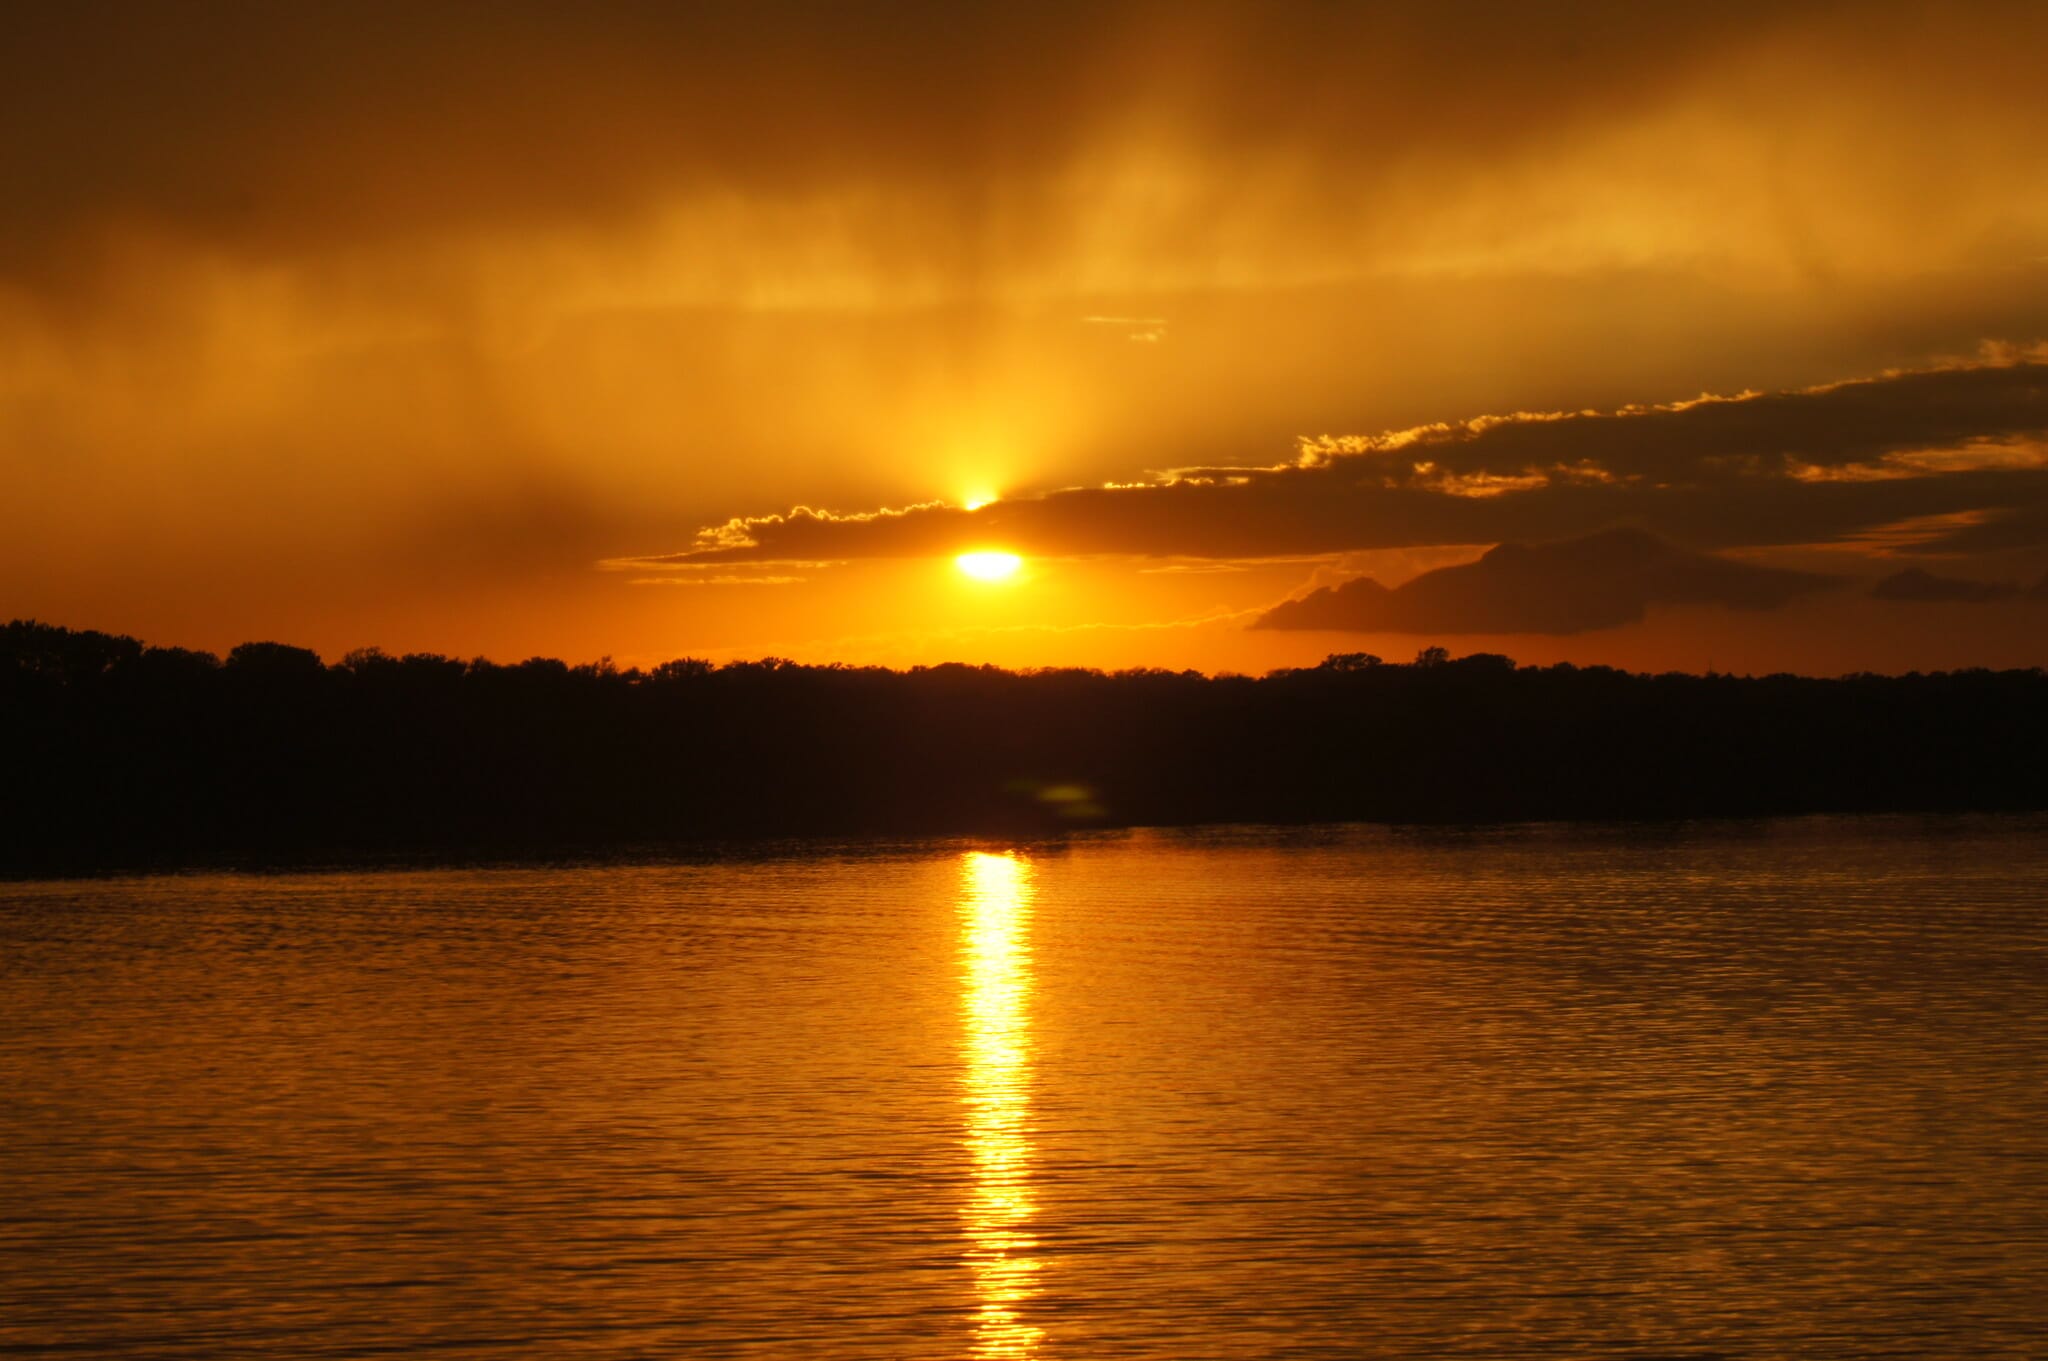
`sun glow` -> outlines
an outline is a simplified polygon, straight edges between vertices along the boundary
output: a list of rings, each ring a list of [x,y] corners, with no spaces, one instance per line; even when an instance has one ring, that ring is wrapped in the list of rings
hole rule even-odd
[[[1022,565],[1022,560],[1017,554],[995,551],[981,551],[961,554],[955,560],[956,566],[964,573],[979,580],[991,582],[1005,580],[1014,576]]]

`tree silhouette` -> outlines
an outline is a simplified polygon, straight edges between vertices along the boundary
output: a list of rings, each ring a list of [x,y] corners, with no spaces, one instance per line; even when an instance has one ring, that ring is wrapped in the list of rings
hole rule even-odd
[[[1635,675],[1604,667],[1517,667],[1508,657],[1424,648],[1408,666],[1353,652],[1260,677],[1138,670],[805,666],[778,657],[719,666],[686,657],[644,671],[534,657],[514,665],[358,648],[330,667],[305,648],[245,643],[227,658],[19,620],[0,629],[0,869],[20,873],[241,859],[573,853],[760,836],[956,833],[1043,835],[1088,824],[1742,816],[1806,812],[2048,808],[2048,678],[2038,670],[1839,678]]]

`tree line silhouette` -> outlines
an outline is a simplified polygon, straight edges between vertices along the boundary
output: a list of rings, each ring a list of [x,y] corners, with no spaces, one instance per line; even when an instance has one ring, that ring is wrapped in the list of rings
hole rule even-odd
[[[1067,826],[1238,822],[1631,819],[1834,812],[2048,808],[2048,675],[2039,670],[1838,677],[1633,674],[1605,667],[1520,667],[1498,654],[1454,658],[1434,647],[1399,665],[1358,652],[1258,678],[1155,670],[1009,670],[952,664],[908,669],[680,659],[643,671],[538,658],[512,665],[362,649],[329,666],[310,650],[270,642],[244,643],[225,657],[18,620],[0,629],[0,868],[17,875],[147,865],[390,855],[440,857],[571,854],[746,838],[883,834],[1039,835]]]

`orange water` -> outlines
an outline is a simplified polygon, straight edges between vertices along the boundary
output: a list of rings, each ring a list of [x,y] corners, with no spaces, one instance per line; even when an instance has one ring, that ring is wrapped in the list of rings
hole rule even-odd
[[[2048,821],[1877,819],[1647,829],[1139,833],[1025,847],[944,843],[830,849],[721,863],[189,877],[0,886],[0,1349],[102,1356],[1544,1357],[2032,1356],[2048,1326]]]

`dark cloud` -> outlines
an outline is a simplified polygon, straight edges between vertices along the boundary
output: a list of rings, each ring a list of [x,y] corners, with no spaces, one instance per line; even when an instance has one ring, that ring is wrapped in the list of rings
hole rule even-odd
[[[1619,626],[1640,620],[1652,604],[1711,604],[1750,610],[1770,609],[1832,584],[1832,578],[1753,565],[1679,549],[1639,531],[1614,530],[1564,542],[1536,545],[1500,544],[1475,562],[1426,572],[1392,590],[1365,576],[1280,604],[1254,623],[1261,629],[1458,634],[1569,634]]]
[[[2022,587],[2012,582],[1991,582],[1938,576],[1918,568],[1910,568],[1887,577],[1876,584],[1870,592],[1872,598],[1889,601],[1919,603],[1987,603],[2018,598]]]
[[[1998,552],[2006,550],[2048,547],[2048,499],[1991,511],[1963,524],[1902,548],[1904,552],[1945,555]]]
[[[9,188],[0,246],[19,273],[93,229],[148,229],[217,246],[266,248],[612,217],[684,192],[828,193],[853,185],[943,189],[971,225],[996,187],[1065,168],[1079,150],[1132,126],[1166,130],[1221,157],[1281,147],[1335,179],[1409,167],[1421,156],[1456,165],[1620,118],[1666,99],[1692,72],[1785,35],[1827,34],[1845,74],[1887,73],[1888,106],[1946,116],[1970,92],[1900,56],[1953,46],[1989,88],[2007,70],[2024,82],[2038,9],[1999,4],[2000,24],[1932,23],[1906,0],[1859,5],[1854,28],[1829,23],[1840,7],[1821,0],[1758,0],[1690,8],[1582,0],[1530,9],[1493,0],[1401,0],[1372,4],[1040,0],[1028,6],[785,0],[579,6],[516,0],[495,4],[337,3],[160,5],[80,0],[14,7],[0,51],[0,175]],[[2008,99],[1998,106],[2008,121],[2029,111]]]
[[[1797,391],[1751,394],[1600,413],[1522,414],[1331,443],[1332,448],[1398,465],[1428,460],[1445,473],[1512,475],[1590,462],[1617,478],[1712,478],[1732,472],[1805,472],[1808,476],[1930,449],[2048,434],[2048,364],[2037,358],[2012,364],[1984,363],[1891,374]]]
[[[707,532],[678,561],[829,559],[940,555],[988,545],[1041,555],[1123,554],[1234,558],[1564,538],[1626,523],[1705,549],[1819,543],[1927,516],[2018,514],[2028,525],[2048,498],[2048,466],[2007,460],[1976,467],[1967,455],[1929,463],[1886,463],[1892,455],[2048,436],[2048,364],[2029,360],[1911,372],[1808,390],[1569,416],[1515,415],[1325,444],[1306,466],[1196,469],[1152,485],[1070,490],[968,510],[937,505],[846,517],[818,511],[740,520]]]

